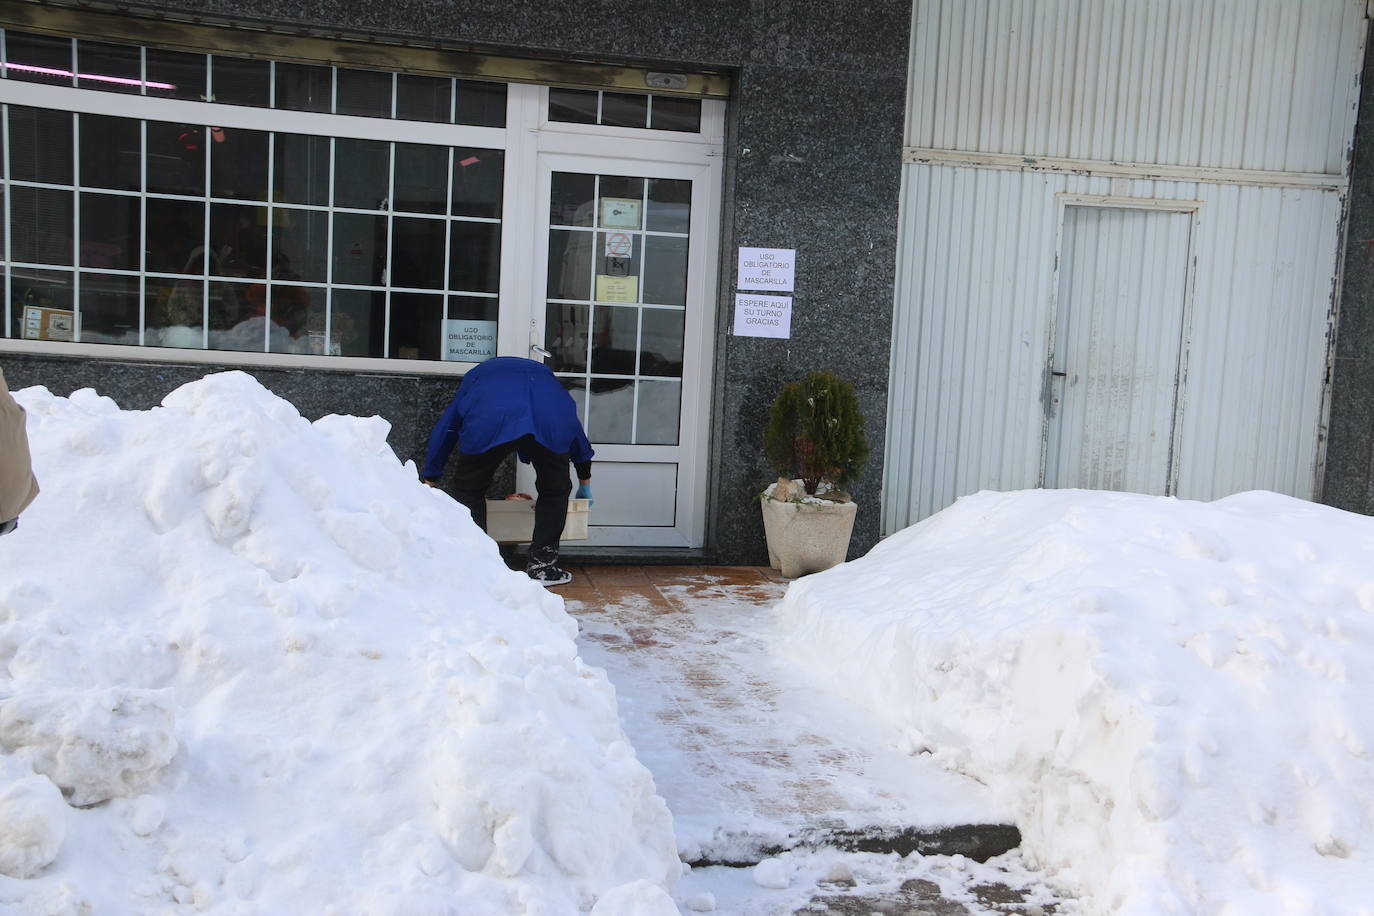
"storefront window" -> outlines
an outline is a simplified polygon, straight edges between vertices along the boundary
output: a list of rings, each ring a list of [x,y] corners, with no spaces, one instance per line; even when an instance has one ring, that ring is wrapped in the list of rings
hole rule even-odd
[[[502,83],[270,61],[222,55],[194,54],[82,39],[63,38],[9,31],[4,34],[4,78],[101,91],[266,108],[489,127],[505,127],[506,86]]]
[[[474,359],[471,328],[493,341],[498,305],[504,154],[499,150],[302,135],[6,106],[8,217],[3,254],[10,287],[10,338],[239,351],[353,356],[413,360]]]
[[[701,131],[701,100],[693,98],[607,91],[552,88],[549,94],[549,121],[694,133]]]

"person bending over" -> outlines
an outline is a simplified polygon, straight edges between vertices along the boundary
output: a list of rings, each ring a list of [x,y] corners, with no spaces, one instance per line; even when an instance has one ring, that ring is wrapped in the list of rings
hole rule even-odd
[[[520,357],[494,357],[476,366],[463,377],[455,396],[432,431],[421,476],[426,485],[435,486],[456,444],[458,451],[453,496],[471,511],[473,520],[486,531],[486,493],[502,460],[514,450],[522,462],[532,464],[536,475],[535,523],[526,566],[528,576],[546,586],[565,585],[573,576],[559,566],[559,547],[572,486],[567,470],[571,459],[580,482],[578,498],[590,498],[591,460],[595,454],[579,421],[575,402],[546,365]]]

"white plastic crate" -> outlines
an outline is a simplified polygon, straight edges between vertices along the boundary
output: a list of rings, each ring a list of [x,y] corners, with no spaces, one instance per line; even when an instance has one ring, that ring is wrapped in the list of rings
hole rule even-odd
[[[487,532],[497,543],[516,543],[529,542],[533,537],[535,500],[487,500]],[[588,539],[589,499],[570,498],[567,513],[567,519],[561,541]]]

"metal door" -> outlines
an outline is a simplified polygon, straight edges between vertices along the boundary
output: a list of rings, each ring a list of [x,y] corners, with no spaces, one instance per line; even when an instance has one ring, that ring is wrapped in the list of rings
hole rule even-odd
[[[1043,486],[1128,491],[1159,495],[1173,493],[1176,484],[1175,457],[1189,284],[1189,251],[1193,213],[1151,207],[1070,203],[1064,207],[1052,352],[1045,385],[1047,418]]]

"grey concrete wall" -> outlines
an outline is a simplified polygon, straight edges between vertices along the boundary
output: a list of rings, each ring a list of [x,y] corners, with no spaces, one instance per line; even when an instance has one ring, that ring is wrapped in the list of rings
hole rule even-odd
[[[1361,99],[1355,138],[1351,191],[1338,330],[1322,502],[1352,511],[1374,515],[1374,54],[1367,52],[1362,80]]]
[[[761,518],[753,497],[771,479],[760,441],[769,403],[783,384],[816,367],[835,371],[855,382],[866,417],[873,456],[854,493],[861,505],[850,556],[866,553],[878,537],[910,7],[909,0],[834,3],[829,0],[735,0],[689,4],[667,0],[569,0],[559,4],[496,0],[392,0],[382,3],[353,0],[177,0],[157,3],[120,3],[122,9],[189,12],[213,19],[257,20],[353,32],[443,39],[473,46],[633,62],[727,67],[737,76],[730,112],[712,429],[708,545],[720,562],[766,563]],[[402,457],[409,457],[447,396],[426,380],[253,370],[268,386],[310,413],[324,409],[358,413],[368,403],[393,422],[393,445]],[[729,335],[737,246],[797,248],[796,288],[791,341],[738,338]],[[131,406],[154,404],[173,386],[205,370],[37,360],[15,370],[15,384],[45,383],[55,391],[89,384],[77,379],[98,378],[119,388]]]

